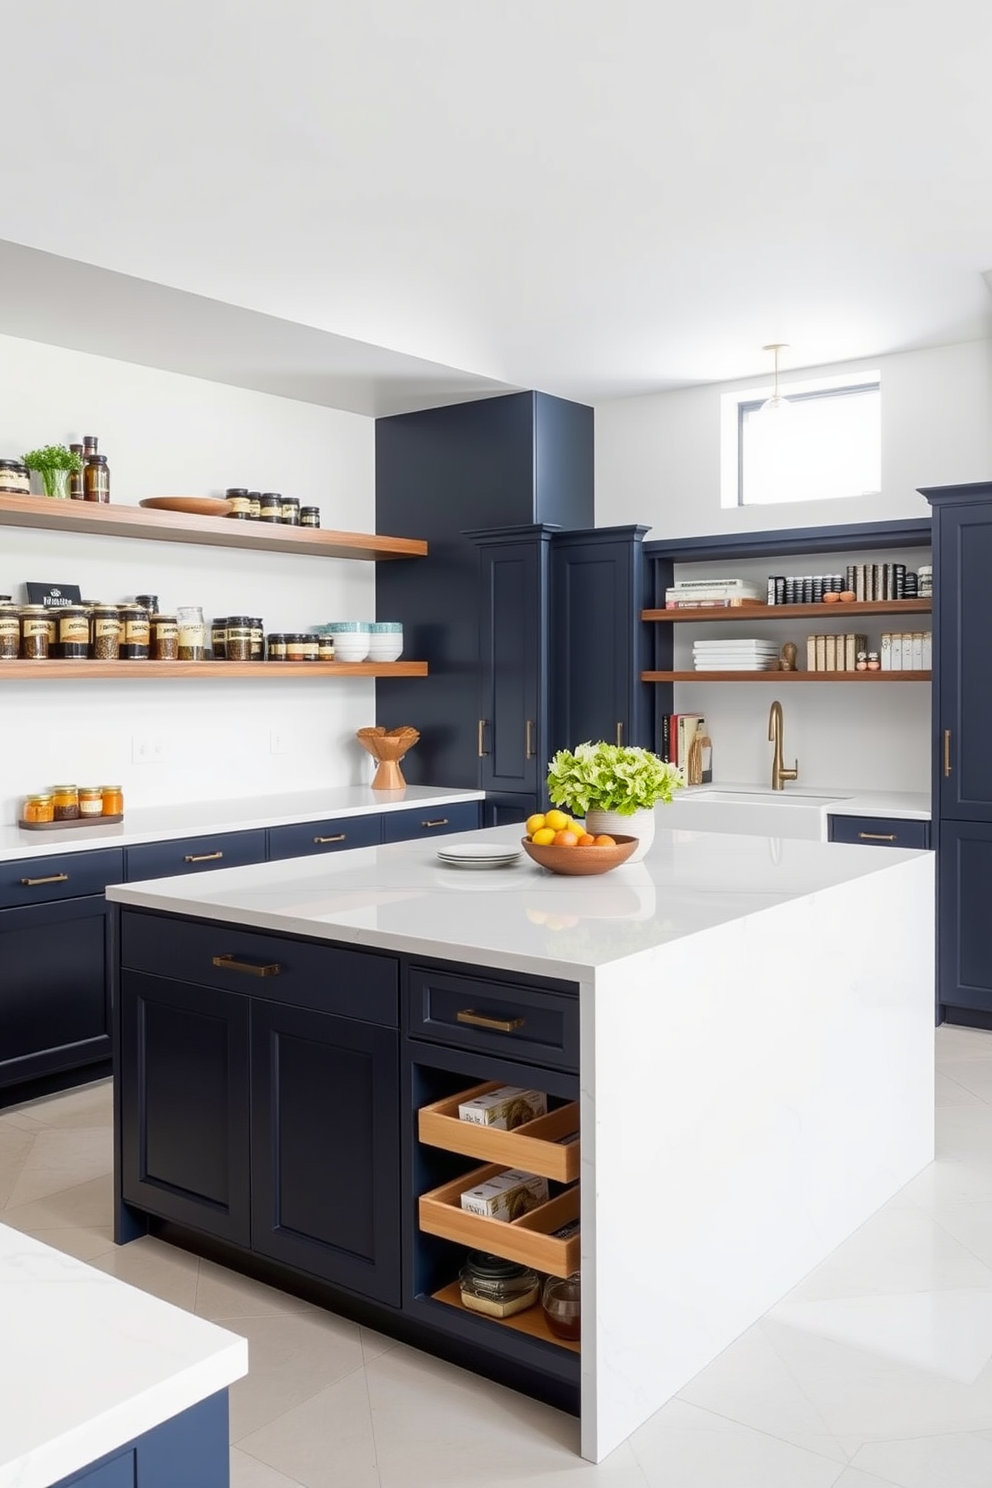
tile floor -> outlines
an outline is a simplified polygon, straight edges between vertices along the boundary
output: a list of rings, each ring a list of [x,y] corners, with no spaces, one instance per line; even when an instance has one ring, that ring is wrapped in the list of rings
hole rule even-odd
[[[232,1392],[232,1488],[651,1488],[987,1488],[992,1482],[992,1034],[938,1029],[938,1159],[696,1378],[601,1466],[576,1457],[577,1427],[573,1419],[149,1237],[117,1250],[111,1240],[111,1106],[106,1082],[0,1113],[0,1220],[249,1338],[251,1372]]]

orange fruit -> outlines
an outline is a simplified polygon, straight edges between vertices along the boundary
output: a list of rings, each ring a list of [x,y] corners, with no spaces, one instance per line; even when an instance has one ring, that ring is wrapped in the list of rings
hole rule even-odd
[[[553,829],[549,827],[541,827],[531,835],[531,841],[537,845],[549,845],[553,843],[556,835]]]
[[[554,838],[554,844],[563,847],[575,847],[578,843],[578,838],[576,833],[570,830],[562,829],[555,833]]]
[[[562,811],[557,809],[552,809],[545,816],[544,821],[544,825],[551,828],[556,832],[563,830],[569,829],[571,826],[570,818]]]
[[[595,845],[596,839],[594,836],[584,831],[578,838],[578,846],[585,847]]]
[[[545,815],[542,813],[535,813],[527,818],[525,825],[526,832],[528,836],[532,837],[535,832],[545,827]]]
[[[595,837],[594,845],[602,847],[615,847],[616,843],[614,838],[607,834],[600,834]]]

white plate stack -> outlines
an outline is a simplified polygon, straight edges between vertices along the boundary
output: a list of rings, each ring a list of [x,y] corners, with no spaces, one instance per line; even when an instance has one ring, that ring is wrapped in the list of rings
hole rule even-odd
[[[695,641],[693,645],[693,662],[695,671],[768,671],[778,669],[779,647],[773,642],[752,638],[727,639]]]
[[[509,866],[521,857],[521,849],[517,847],[472,843],[470,844],[453,844],[445,848],[438,849],[436,855],[439,861],[447,867],[475,869],[491,869]]]

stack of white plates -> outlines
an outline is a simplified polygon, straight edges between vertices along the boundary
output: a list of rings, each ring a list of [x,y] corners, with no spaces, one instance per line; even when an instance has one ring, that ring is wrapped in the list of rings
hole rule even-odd
[[[520,858],[521,852],[519,847],[475,843],[455,844],[437,850],[437,858],[444,866],[474,869],[491,869],[509,866]]]

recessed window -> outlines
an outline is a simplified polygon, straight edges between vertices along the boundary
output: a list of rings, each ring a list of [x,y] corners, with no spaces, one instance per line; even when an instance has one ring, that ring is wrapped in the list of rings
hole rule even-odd
[[[782,384],[780,390],[788,405],[780,410],[761,410],[772,389],[724,396],[722,505],[745,506],[848,498],[878,493],[881,486],[881,399],[879,374],[871,373],[858,380],[833,378],[818,384]]]

